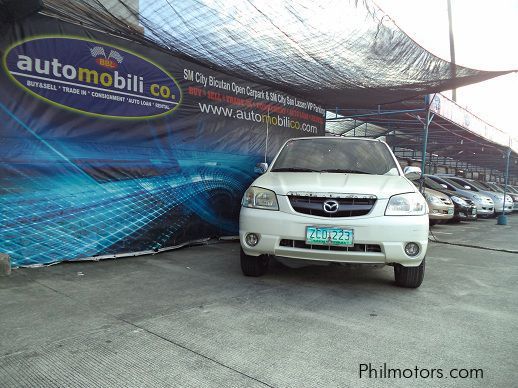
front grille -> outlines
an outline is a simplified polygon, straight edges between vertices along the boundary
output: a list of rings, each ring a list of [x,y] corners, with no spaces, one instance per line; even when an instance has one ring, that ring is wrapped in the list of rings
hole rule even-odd
[[[349,217],[362,216],[368,214],[371,210],[376,202],[376,198],[335,198],[308,196],[288,196],[291,205],[296,212],[315,216],[326,217]],[[333,200],[338,203],[338,211],[331,213],[324,211],[324,201]]]
[[[304,249],[334,251],[364,252],[382,252],[380,245],[374,244],[355,244],[352,246],[343,246],[321,245],[314,245],[306,244],[305,240],[300,240],[282,239],[280,242],[280,246]]]
[[[452,203],[450,199],[448,198],[440,198],[443,203],[447,205],[451,205]]]

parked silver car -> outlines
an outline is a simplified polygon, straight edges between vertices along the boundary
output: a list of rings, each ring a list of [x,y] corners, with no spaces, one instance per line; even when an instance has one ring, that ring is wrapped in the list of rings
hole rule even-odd
[[[494,201],[495,213],[512,212],[513,208],[513,200],[508,194],[505,199],[505,207],[504,204],[504,197],[503,193],[493,191],[485,187],[478,182],[474,180],[465,178],[457,177],[449,177],[450,180],[457,183],[462,186],[466,189],[476,193],[480,193],[488,196]]]
[[[504,188],[504,185],[499,184],[495,183],[489,183],[479,182],[482,184],[491,188],[495,191],[508,194],[512,199],[514,204],[513,205],[513,210],[514,212],[518,212],[518,190],[514,189],[512,186],[508,185],[507,184],[507,188]]]
[[[490,217],[495,214],[494,203],[492,199],[488,196],[484,194],[475,192],[467,189],[455,182],[449,179],[449,177],[432,175],[425,175],[448,190],[453,191],[459,194],[469,198],[474,202],[477,207],[477,213],[479,217]]]

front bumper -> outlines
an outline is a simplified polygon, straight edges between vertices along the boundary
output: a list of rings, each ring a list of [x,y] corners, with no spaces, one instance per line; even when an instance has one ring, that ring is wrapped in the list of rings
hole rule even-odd
[[[455,210],[455,218],[463,220],[476,220],[477,218],[477,207],[474,205],[466,206],[456,205]]]
[[[443,204],[437,205],[428,203],[429,208],[430,210],[429,214],[429,218],[432,220],[448,220],[453,218],[454,216],[454,206],[453,204],[449,205]]]
[[[509,202],[506,202],[505,211],[505,213],[509,213],[513,212],[513,204],[509,204]],[[504,208],[502,203],[495,205],[495,212],[498,213],[502,213]]]
[[[493,204],[483,203],[477,202],[476,204],[478,217],[479,216],[487,217],[492,216],[493,216],[495,212],[494,206]]]
[[[379,200],[375,207],[369,215],[357,217],[337,218],[318,217],[294,212],[289,203],[283,196],[278,196],[280,211],[274,211],[255,209],[242,207],[240,215],[240,228],[239,235],[242,248],[247,255],[256,256],[263,254],[267,254],[296,259],[346,263],[385,264],[397,263],[407,266],[418,266],[425,256],[428,243],[429,222],[427,214],[420,216],[384,216],[387,200]],[[352,250],[348,251],[315,249],[310,246],[304,247],[294,247],[304,245],[307,226],[334,226],[354,229],[354,244],[363,250]],[[414,257],[407,256],[404,251],[404,247],[407,242],[415,242],[421,247],[418,255]],[[248,246],[245,241],[246,234],[252,232],[261,236],[257,245],[253,247]],[[379,246],[378,252],[362,247]],[[286,240],[296,242],[291,246],[286,246]]]

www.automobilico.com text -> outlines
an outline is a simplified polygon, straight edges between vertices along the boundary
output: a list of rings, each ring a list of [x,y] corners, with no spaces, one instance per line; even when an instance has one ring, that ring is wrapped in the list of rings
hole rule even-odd
[[[325,109],[313,103],[304,101],[278,92],[241,85],[233,81],[231,82],[188,69],[184,69],[184,80],[197,82],[201,86],[189,86],[186,91],[189,96],[204,98],[196,104],[200,112],[217,116],[293,129],[312,134],[318,134],[318,127],[322,128],[324,123]]]

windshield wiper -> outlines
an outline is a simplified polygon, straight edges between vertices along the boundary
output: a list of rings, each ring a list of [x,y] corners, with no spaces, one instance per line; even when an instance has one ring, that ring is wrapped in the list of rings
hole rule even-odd
[[[320,172],[340,173],[346,173],[363,174],[371,174],[369,173],[364,171],[348,169],[322,169],[324,170],[320,170]]]
[[[306,168],[288,167],[283,167],[281,168],[277,168],[270,170],[273,172],[319,172],[319,170],[317,170]]]

